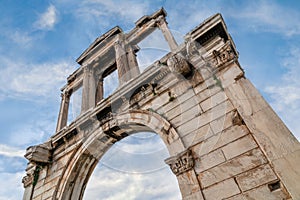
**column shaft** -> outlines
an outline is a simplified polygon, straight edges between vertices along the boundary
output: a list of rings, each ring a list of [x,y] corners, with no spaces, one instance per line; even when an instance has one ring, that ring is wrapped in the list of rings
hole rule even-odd
[[[168,43],[171,50],[173,53],[177,48],[178,46],[176,41],[173,36],[168,27],[164,17],[161,17],[158,22],[158,26],[161,31],[162,31],[163,35]]]
[[[70,96],[71,95],[69,91],[66,91],[61,94],[61,98],[62,97],[60,108],[58,119],[57,125],[56,132],[60,131],[61,129],[67,125],[68,115],[69,106]]]
[[[104,97],[103,81],[103,78],[100,78],[97,85],[96,94],[96,104],[101,101]]]
[[[94,107],[95,105],[95,92],[96,88],[95,83],[94,71],[91,66],[85,66],[84,68],[83,83],[82,96],[82,100],[81,111],[84,112],[90,108]]]
[[[128,64],[130,72],[130,78],[134,78],[140,74],[140,72],[135,52],[132,46],[133,45],[128,45],[127,50],[128,48],[127,54],[128,60]]]
[[[116,61],[118,73],[119,83],[119,85],[121,85],[130,79],[130,75],[128,72],[129,70],[127,56],[124,43],[121,39],[115,43]]]

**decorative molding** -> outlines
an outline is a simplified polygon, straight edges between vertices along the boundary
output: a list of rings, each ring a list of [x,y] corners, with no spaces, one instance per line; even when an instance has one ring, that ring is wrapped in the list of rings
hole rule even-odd
[[[47,164],[51,162],[52,152],[51,154],[50,148],[47,147],[46,144],[42,144],[40,145],[32,146],[27,148],[25,156],[25,158],[31,162],[38,163],[40,163]]]
[[[25,174],[27,175],[23,177],[22,180],[22,181],[24,188],[26,188],[33,184],[33,182],[34,178],[32,174]]]
[[[214,64],[217,66],[221,65],[236,58],[236,56],[233,49],[230,44],[228,44],[224,46],[226,48],[223,48],[220,50],[219,51],[215,50],[213,52],[214,60]]]
[[[175,156],[169,158],[165,160],[165,163],[169,165],[173,173],[177,176],[187,171],[188,171],[194,167],[194,160],[192,156],[192,153],[190,149],[188,149],[184,151]]]
[[[184,75],[184,76],[190,74],[192,70],[190,65],[184,57],[177,54],[176,54],[172,56],[167,60],[167,64],[169,68],[172,72],[175,72]]]

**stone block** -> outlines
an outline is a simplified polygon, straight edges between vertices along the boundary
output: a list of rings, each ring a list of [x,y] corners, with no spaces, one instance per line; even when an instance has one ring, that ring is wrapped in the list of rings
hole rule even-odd
[[[183,111],[177,113],[181,113],[174,118],[169,121],[173,124],[176,124],[178,126],[194,118],[202,113],[202,111],[199,105],[200,104],[197,104],[191,108],[187,110],[181,110]],[[178,108],[177,106],[176,108]],[[181,108],[180,106],[179,108]],[[182,109],[184,109],[183,107]]]
[[[171,120],[178,116],[179,116],[185,112],[196,106],[198,106],[198,108],[195,108],[198,110],[198,114],[202,113],[201,112],[201,109],[196,98],[191,98],[183,102],[180,102],[179,100],[178,106],[175,107],[165,113],[164,115],[167,119]],[[176,101],[178,100],[173,100]]]
[[[171,92],[171,95],[174,95],[175,99],[173,101],[169,101],[169,94],[168,97],[168,103],[164,105],[164,106],[159,109],[158,110],[159,114],[160,112],[164,113],[167,112],[175,107],[180,105],[187,101],[191,98],[195,99],[193,98],[195,98],[194,92],[193,94],[192,90],[187,90],[189,91],[182,94],[172,94]]]
[[[179,186],[181,193],[183,197],[192,195],[192,194],[197,192],[200,191],[200,186],[199,186],[197,178],[194,171],[192,170],[191,170],[177,176]]]
[[[233,126],[227,129],[222,132],[215,135],[214,136],[209,125],[209,130],[208,128],[207,128],[204,136],[203,137],[199,139],[205,140],[199,145],[201,145],[201,149],[198,148],[197,153],[201,156],[206,154],[216,149],[226,145],[237,139],[242,137],[249,133],[249,132],[246,126]],[[185,138],[182,139],[185,141]],[[204,133],[205,132],[201,133],[204,134]],[[191,137],[192,136],[188,137],[191,138]]]
[[[210,127],[211,125],[212,130],[215,134],[219,133],[224,130],[232,126],[233,125],[232,120],[232,118],[235,112],[233,111],[231,111],[222,116],[218,118],[217,119],[210,122]]]
[[[257,145],[254,140],[251,136],[252,135],[248,135],[235,141],[223,147],[222,146],[222,151],[223,151],[226,158],[228,160],[239,155],[244,153],[248,151],[257,147]]]
[[[181,140],[178,139],[176,140],[171,143],[170,144],[168,148],[168,150],[171,155],[175,155],[181,152],[185,149],[181,141]]]
[[[203,196],[201,192],[202,191],[198,191],[194,193],[191,194],[191,195],[184,197],[183,196],[183,200],[204,200]]]
[[[203,172],[199,173],[198,178],[204,188],[205,188],[213,184],[217,183],[226,179],[237,175],[247,171],[263,164],[267,163],[267,160],[259,149],[253,149],[253,150],[239,156],[226,162],[214,167],[207,170]]]
[[[246,200],[243,194],[239,194],[234,196],[224,199],[225,200]]]
[[[222,86],[225,88],[234,83],[235,83],[238,78],[242,77],[244,73],[239,66],[234,63],[229,66],[223,71],[222,72],[220,76],[220,79],[222,83]]]
[[[175,126],[177,129],[179,133],[181,133],[186,134],[203,126],[214,120],[233,110],[232,104],[228,101],[226,101],[222,103],[213,108],[207,112],[203,113],[202,115],[198,116],[187,122],[183,124],[178,127]]]
[[[52,188],[52,189],[45,191],[42,196],[43,196],[43,199],[46,199],[50,197],[53,198],[53,195],[55,191],[55,188]]]
[[[250,190],[251,189],[264,184],[268,183],[277,179],[277,177],[269,165],[264,165],[248,171],[238,176],[237,177],[237,181],[242,191]]]
[[[207,125],[204,126],[183,136],[182,138],[183,142],[186,146],[191,146],[199,143],[205,140],[213,135],[213,132],[212,132],[210,127],[208,123]]]
[[[272,161],[274,168],[274,169],[280,177],[282,182],[290,192],[292,189],[292,193],[290,193],[293,199],[300,199],[300,185],[298,179],[300,176],[299,164],[300,162],[300,149],[296,151],[288,154],[277,159]],[[291,166],[298,166],[298,168],[294,168]]]
[[[212,86],[208,88],[207,88],[204,90],[200,92],[195,91],[197,98],[198,96],[199,102],[202,102],[206,100],[210,97],[216,94],[221,91],[223,90],[220,87]],[[207,85],[204,86],[207,87]]]
[[[233,196],[240,193],[240,191],[237,185],[234,180],[234,179],[231,178],[221,182],[203,190],[204,196],[206,200],[221,200],[228,197]]]
[[[202,84],[198,84],[198,85],[194,87],[195,94],[199,94],[199,93],[204,91],[208,88],[207,87],[205,83],[200,83]]]
[[[205,112],[210,109],[214,107],[228,99],[225,93],[226,92],[221,91],[216,94],[210,97],[204,101],[200,103],[201,109],[202,107],[203,112]]]
[[[249,132],[249,131],[245,125],[240,125],[242,126],[233,126],[229,128],[214,136],[215,137],[217,138],[217,142],[215,143],[214,148],[216,149],[232,142],[233,141],[238,139],[250,133]]]
[[[208,169],[213,167],[222,163],[226,160],[221,150],[219,149],[217,150],[212,152],[201,157],[199,155],[195,154],[198,158],[199,157],[195,162],[195,170],[197,174]]]
[[[291,200],[289,194],[288,196],[287,192],[281,189],[278,189],[271,192],[267,185],[262,185],[264,186],[261,186],[252,190],[250,190],[244,193],[244,199],[249,200],[257,199],[270,200]]]

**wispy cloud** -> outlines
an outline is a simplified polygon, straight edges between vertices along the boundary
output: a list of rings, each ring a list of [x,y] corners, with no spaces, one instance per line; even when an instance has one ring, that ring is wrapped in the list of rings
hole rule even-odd
[[[300,23],[299,25],[300,18],[300,14],[298,10],[288,7],[284,7],[279,5],[275,3],[271,3],[266,1],[249,1],[245,6],[239,9],[234,9],[236,10],[231,9],[227,10],[226,15],[234,18],[242,22],[244,27],[248,27],[255,31],[262,32],[260,31],[267,32],[271,32],[283,34],[287,36],[298,35],[300,34]]]
[[[0,89],[2,97],[11,97],[16,98],[35,99],[36,96],[40,96],[49,97],[49,95],[56,91],[58,91],[65,79],[76,67],[66,61],[51,63],[39,63],[37,64],[27,63],[19,61],[15,61],[3,58],[1,60],[4,67],[0,68]]]
[[[180,194],[179,189],[175,175],[171,171],[168,166],[164,163],[164,159],[169,157],[165,144],[157,134],[146,132],[131,135],[118,142],[109,149],[100,161],[93,173],[91,179],[88,184],[85,199],[109,199],[113,200],[130,199],[180,199]]]
[[[90,200],[106,199],[109,200],[119,200],[126,199],[130,200],[137,199],[143,199],[147,200],[154,199],[163,199],[167,200],[176,199],[181,199],[181,197],[175,175],[170,172],[167,168],[161,170],[150,174],[128,174],[112,170],[101,165],[98,165],[87,187],[85,194],[85,199]]]
[[[9,146],[4,144],[0,144],[0,155],[6,156],[9,157],[23,157],[25,153],[25,150],[21,150],[14,147]]]
[[[11,34],[6,35],[14,42],[18,44],[24,46],[22,47],[26,46],[30,46],[32,41],[32,37],[26,32],[21,32],[17,30],[16,30]]]
[[[22,178],[23,177],[25,173],[23,172],[16,172],[14,173],[0,173],[1,180],[0,183],[0,200],[11,200],[22,199],[23,191],[24,191],[23,186],[21,182]]]
[[[38,19],[34,24],[34,25],[37,29],[44,30],[51,30],[57,22],[58,19],[57,14],[58,16],[58,12],[54,5],[50,5],[45,12],[40,15]]]
[[[265,87],[265,91],[271,96],[271,104],[275,110],[276,110],[299,140],[300,140],[300,126],[297,120],[300,112],[300,84],[299,80],[300,74],[300,47],[293,47],[283,61],[282,64],[288,71],[282,76],[281,81],[277,85]]]
[[[78,11],[79,15],[87,19],[91,20],[92,19],[96,19],[100,21],[98,22],[104,23],[104,24],[109,22],[113,18],[119,19],[119,17],[121,17],[131,22],[131,23],[148,13],[148,11],[149,7],[147,2],[142,1],[132,2],[117,0],[110,1],[100,0],[87,0],[83,1]]]

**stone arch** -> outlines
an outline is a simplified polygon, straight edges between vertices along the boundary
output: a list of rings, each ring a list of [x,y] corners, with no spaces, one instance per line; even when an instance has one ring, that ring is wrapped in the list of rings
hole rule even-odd
[[[71,157],[67,165],[56,191],[56,199],[82,199],[87,183],[95,167],[100,159],[105,153],[117,140],[106,134],[105,132],[119,126],[118,130],[123,130],[127,131],[132,129],[132,133],[130,130],[128,135],[142,130],[140,129],[137,131],[133,129],[136,127],[145,127],[145,130],[150,130],[158,134],[164,142],[168,150],[171,157],[185,151],[185,146],[174,127],[164,118],[158,114],[154,112],[146,110],[131,110],[128,112],[121,113],[115,116],[110,121],[99,127],[86,138]]]

